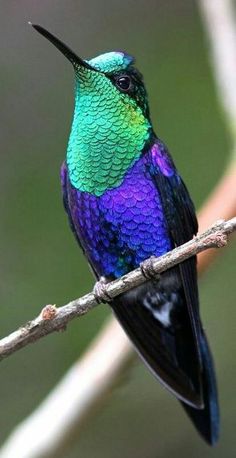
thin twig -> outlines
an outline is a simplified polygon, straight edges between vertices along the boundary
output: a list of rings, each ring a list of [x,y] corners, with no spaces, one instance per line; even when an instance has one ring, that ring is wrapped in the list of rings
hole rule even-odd
[[[40,315],[6,337],[0,340],[0,360],[8,356],[27,345],[38,340],[48,334],[64,329],[69,322],[76,317],[83,315],[96,306],[103,296],[99,297],[91,292],[84,296],[58,308],[52,305],[44,307]],[[228,221],[221,220],[217,222],[210,228],[202,234],[158,258],[151,258],[153,272],[159,274],[194,255],[210,248],[215,248],[225,246],[227,242],[227,235],[236,230],[236,217]],[[138,268],[126,275],[105,285],[104,290],[109,297],[113,298],[145,282],[146,279],[143,273],[143,268]]]

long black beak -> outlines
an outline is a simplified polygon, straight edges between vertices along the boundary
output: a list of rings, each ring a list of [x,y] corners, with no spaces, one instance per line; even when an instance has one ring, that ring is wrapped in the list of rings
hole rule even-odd
[[[67,59],[71,62],[75,69],[79,69],[77,68],[80,67],[86,68],[93,71],[97,71],[96,69],[89,65],[86,61],[79,57],[66,45],[60,40],[44,28],[42,26],[29,22],[29,23],[33,28],[47,39],[64,54]]]

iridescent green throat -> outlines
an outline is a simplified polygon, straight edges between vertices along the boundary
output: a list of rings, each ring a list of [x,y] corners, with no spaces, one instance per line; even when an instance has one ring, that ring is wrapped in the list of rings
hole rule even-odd
[[[103,75],[93,72],[91,76],[76,83],[76,91],[74,117],[67,152],[67,162],[71,184],[80,191],[85,191],[98,196],[102,195],[106,190],[119,186],[123,180],[124,176],[127,171],[140,156],[144,146],[150,135],[150,123],[144,116],[142,111],[132,99],[125,94],[119,93],[110,80]]]

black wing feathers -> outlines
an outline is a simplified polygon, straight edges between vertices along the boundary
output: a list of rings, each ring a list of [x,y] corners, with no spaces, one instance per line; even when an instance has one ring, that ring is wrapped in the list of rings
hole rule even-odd
[[[198,430],[208,443],[212,445],[217,441],[219,432],[219,413],[216,383],[213,362],[204,332],[201,325],[199,310],[196,264],[196,257],[192,257],[174,268],[162,273],[160,280],[152,280],[122,295],[113,302],[112,306],[116,315],[143,359],[157,378],[180,399],[184,408]],[[155,139],[156,149],[160,152],[163,169],[158,166],[158,159],[153,165],[153,158],[150,153],[150,173],[160,195],[169,234],[173,247],[178,246],[188,241],[197,233],[198,227],[194,207],[184,183],[178,174],[166,148],[159,140]]]
[[[199,379],[199,368],[197,362],[196,348],[193,337],[190,319],[186,309],[185,303],[182,299],[183,291],[178,272],[175,268],[167,273],[162,274],[160,280],[152,280],[116,298],[111,305],[118,319],[131,339],[140,355],[153,373],[174,395],[191,405],[200,407],[202,403],[201,394],[201,387]]]
[[[185,402],[198,408],[202,406],[201,362],[200,339],[200,325],[198,303],[198,294],[196,268],[196,258],[193,258],[162,274],[159,281],[152,281],[116,299],[112,305],[116,315],[133,342],[142,357],[152,371],[170,391]],[[193,205],[185,186],[179,176],[169,155],[163,144],[156,140],[157,149],[162,155],[162,163],[168,165],[170,172],[165,175],[153,158],[151,151],[147,152],[150,160],[149,172],[159,192],[170,238],[173,246],[178,246],[191,239],[197,230],[197,222]]]
[[[160,170],[156,168],[153,178],[160,193],[164,212],[166,217],[170,235],[174,246],[179,246],[191,239],[197,233],[198,227],[194,206],[185,185],[176,171],[172,176],[164,176]],[[200,330],[199,305],[196,266],[196,258],[195,256],[179,264],[180,274],[182,279],[186,301],[193,329],[196,339],[196,343],[199,354],[199,359],[201,359],[200,348],[199,350]],[[170,163],[172,161],[167,150],[161,142],[160,147],[163,149]],[[173,168],[175,168],[173,163]]]

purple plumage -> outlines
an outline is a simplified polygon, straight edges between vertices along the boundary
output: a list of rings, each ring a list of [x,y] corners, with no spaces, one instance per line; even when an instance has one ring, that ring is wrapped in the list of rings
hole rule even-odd
[[[155,160],[162,160],[164,171],[169,166],[160,155],[157,146],[156,150],[152,150],[141,156],[127,172],[122,183],[119,187],[108,190],[101,196],[97,197],[86,192],[81,192],[72,187],[67,177],[66,165],[62,169],[62,178],[66,183],[69,206],[71,210],[71,218],[76,233],[90,263],[98,276],[104,276],[110,278],[116,278],[135,268],[143,261],[152,255],[159,256],[170,250],[172,246],[169,236],[159,193],[151,176],[150,170],[155,164]]]

